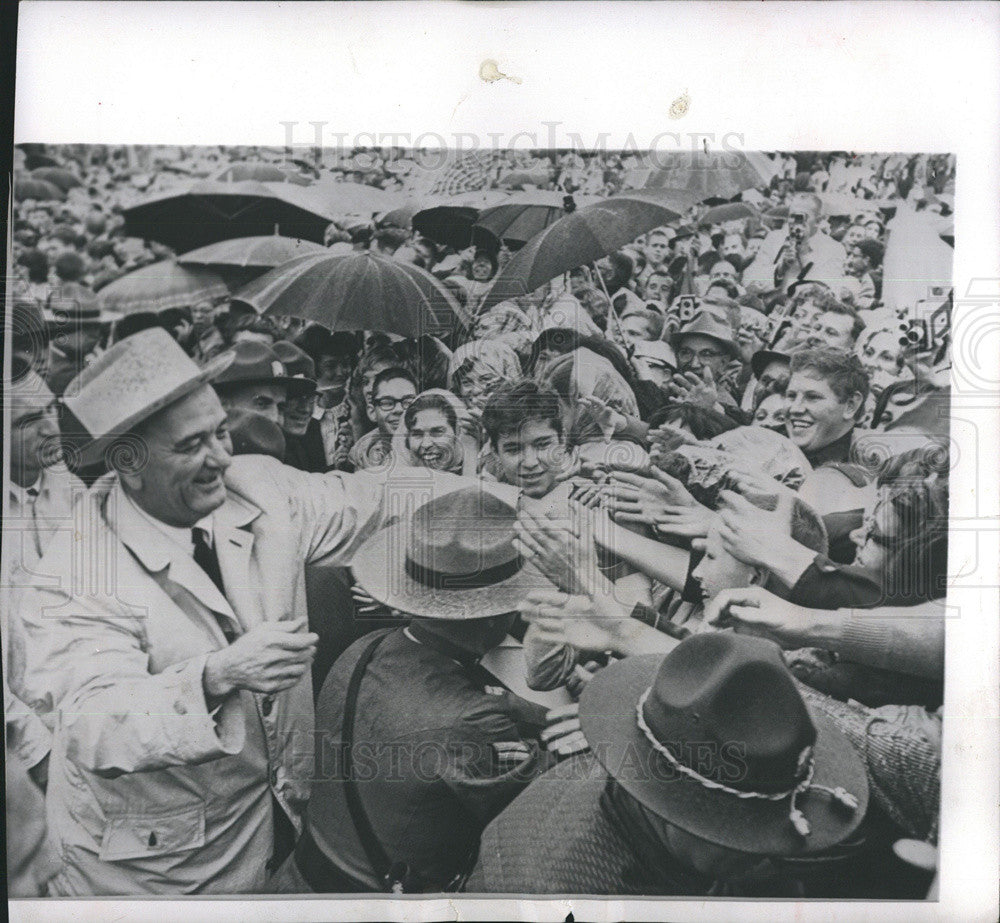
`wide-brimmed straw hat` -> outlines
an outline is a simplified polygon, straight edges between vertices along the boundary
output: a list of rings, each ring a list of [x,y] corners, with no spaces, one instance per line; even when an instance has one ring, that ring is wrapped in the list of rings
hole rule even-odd
[[[869,796],[863,762],[846,737],[825,716],[811,715],[774,642],[727,632],[706,632],[688,638],[667,655],[632,656],[597,673],[582,694],[579,711],[582,729],[595,755],[609,773],[633,798],[667,821],[707,841],[752,855],[793,856],[822,851],[844,840],[862,821]]]
[[[232,352],[221,353],[201,368],[189,357],[166,330],[158,327],[145,330],[124,338],[99,356],[67,386],[63,402],[83,427],[91,441],[82,446],[83,460],[94,460],[115,438],[124,434],[155,413],[187,395],[225,370],[233,360]]]
[[[517,508],[478,485],[453,490],[419,506],[410,517],[403,518],[372,536],[359,550],[351,564],[356,578],[374,599],[392,608],[421,617],[460,620],[486,617],[515,611],[529,590],[552,587],[538,571],[523,561],[513,544]]]

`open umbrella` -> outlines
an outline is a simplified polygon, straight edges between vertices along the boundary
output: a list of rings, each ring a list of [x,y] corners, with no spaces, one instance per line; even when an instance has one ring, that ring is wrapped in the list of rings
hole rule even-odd
[[[679,218],[695,203],[690,193],[666,191],[638,191],[626,193],[603,200],[566,215],[541,231],[516,253],[497,276],[480,310],[485,310],[503,301],[529,293],[563,273],[612,253],[647,231]]]
[[[298,256],[328,252],[321,244],[277,235],[238,238],[222,241],[202,247],[178,257],[177,262],[180,266],[208,268],[220,275],[232,289],[241,288],[265,272]]]
[[[168,308],[190,306],[199,302],[220,300],[228,296],[229,290],[220,276],[205,268],[180,266],[173,260],[164,260],[131,272],[100,289],[97,296],[98,302],[103,308],[125,314],[147,311],[157,312]]]
[[[31,178],[45,181],[51,183],[66,192],[73,188],[80,187],[84,184],[81,179],[68,169],[57,167],[42,167],[31,171]]]
[[[571,210],[596,201],[596,197],[590,196],[575,197],[564,192],[540,190],[514,194],[507,202],[482,210],[473,229],[473,241],[479,245],[496,247],[496,241],[507,240],[523,244],[547,227],[568,213],[567,206]]]
[[[316,187],[302,187],[289,183],[263,183],[251,181],[220,182],[213,180],[202,180],[167,191],[160,191],[124,210],[125,230],[128,235],[161,242],[180,252],[228,239],[281,233],[285,236],[322,243],[324,232],[335,216],[325,211],[317,200],[306,195]]]
[[[300,190],[300,200],[313,206],[325,213],[341,216],[353,215],[371,217],[377,213],[385,213],[400,205],[405,204],[403,197],[367,184],[351,182],[337,182],[325,178],[318,181],[311,186]]]
[[[708,209],[701,218],[701,222],[712,224],[721,224],[730,221],[759,217],[759,211],[750,204],[743,202],[734,202],[715,206]]]
[[[773,166],[766,156],[758,152],[735,152],[673,151],[649,155],[655,164],[647,169],[629,171],[626,178],[628,185],[645,189],[658,188],[684,190],[696,195],[698,202],[710,198],[730,199],[744,190],[769,183],[773,173]]]
[[[66,193],[58,186],[44,179],[29,177],[19,179],[15,182],[14,195],[17,201],[33,200],[42,201],[65,201]]]
[[[425,334],[440,335],[461,321],[461,308],[444,285],[424,269],[369,251],[361,251],[344,255],[319,254],[299,257],[268,272],[237,293],[236,299],[264,313],[296,316],[315,321],[333,330],[369,330],[390,332],[411,338]]]
[[[312,180],[294,171],[283,169],[273,164],[256,162],[234,163],[217,174],[214,178],[222,182],[254,181],[261,182],[286,182],[304,186],[310,185]]]
[[[412,224],[413,230],[432,241],[448,246],[456,250],[464,250],[472,244],[472,229],[480,213],[479,209],[467,206],[442,205],[424,209],[414,216]]]

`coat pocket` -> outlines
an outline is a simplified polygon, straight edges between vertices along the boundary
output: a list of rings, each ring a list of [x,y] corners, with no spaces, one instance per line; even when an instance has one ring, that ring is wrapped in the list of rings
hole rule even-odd
[[[205,804],[197,804],[169,811],[149,813],[127,813],[109,816],[102,839],[99,858],[105,861],[130,860],[172,854],[203,847],[205,840]]]

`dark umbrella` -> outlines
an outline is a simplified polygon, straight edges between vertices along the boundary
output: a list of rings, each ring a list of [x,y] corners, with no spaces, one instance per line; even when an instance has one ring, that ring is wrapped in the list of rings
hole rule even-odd
[[[83,185],[82,180],[68,169],[57,167],[42,167],[31,171],[31,178],[46,181],[56,186],[65,192],[69,190]]]
[[[496,241],[507,240],[523,244],[573,209],[597,200],[595,196],[575,197],[562,192],[538,190],[513,195],[508,202],[483,210],[473,228],[473,241],[479,245],[490,246],[489,237],[496,238],[492,245],[495,249]]]
[[[221,277],[210,270],[198,267],[182,267],[173,260],[164,260],[131,272],[101,288],[97,296],[98,303],[104,308],[126,314],[147,311],[157,312],[168,308],[190,306],[203,301],[218,301],[228,296],[229,291]]]
[[[497,303],[529,293],[563,273],[612,253],[651,229],[680,218],[695,202],[690,194],[670,191],[637,191],[612,197],[566,215],[539,233],[514,255],[497,276],[480,310],[485,310]]]
[[[318,201],[304,196],[316,187],[300,187],[291,183],[227,182],[201,180],[171,191],[159,192],[123,211],[127,235],[161,242],[181,252],[227,239],[275,234],[322,243],[325,230],[334,218]]]
[[[218,273],[232,289],[241,288],[269,270],[299,256],[310,254],[327,253],[326,248],[317,243],[274,235],[239,238],[217,242],[187,253],[176,259],[179,265],[187,267],[203,267]]]
[[[58,186],[46,180],[29,177],[15,181],[14,197],[18,201],[32,200],[45,201],[65,201],[66,193]]]
[[[248,163],[234,163],[216,175],[215,179],[224,182],[254,181],[259,182],[286,182],[304,186],[310,185],[312,180],[291,170],[284,170],[275,165],[266,163]]]
[[[295,316],[315,321],[333,330],[374,330],[415,337],[425,334],[440,335],[460,323],[461,309],[450,292],[433,275],[418,267],[367,250],[344,255],[321,254],[298,257],[268,272],[237,293],[236,299],[250,305],[262,313]]]
[[[481,210],[470,206],[441,205],[422,210],[413,216],[412,225],[413,230],[432,241],[451,247],[456,250],[464,250],[472,244],[472,230]]]
[[[645,170],[631,171],[627,178],[631,186],[640,186],[646,190],[656,188],[683,190],[691,192],[699,202],[711,198],[728,200],[747,189],[767,184],[773,173],[769,159],[758,152],[728,152],[675,151],[655,153],[655,166]]]

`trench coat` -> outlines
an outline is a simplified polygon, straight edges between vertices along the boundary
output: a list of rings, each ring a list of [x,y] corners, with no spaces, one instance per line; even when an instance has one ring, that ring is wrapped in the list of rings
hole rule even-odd
[[[63,865],[49,893],[67,895],[251,893],[263,890],[273,846],[272,795],[298,831],[312,773],[314,716],[311,675],[276,696],[236,690],[210,713],[201,681],[207,656],[227,644],[219,619],[246,631],[264,622],[306,617],[305,563],[348,564],[358,546],[382,523],[389,494],[385,475],[306,474],[263,456],[237,456],[226,473],[227,500],[214,512],[214,542],[226,591],[225,599],[195,561],[126,502],[115,474],[99,479],[87,496],[85,522],[72,541],[52,544],[41,562],[43,572],[59,574],[59,587],[40,587],[27,592],[12,620],[11,688],[46,721],[54,733],[47,804],[48,825]],[[402,479],[411,489],[427,472]]]

